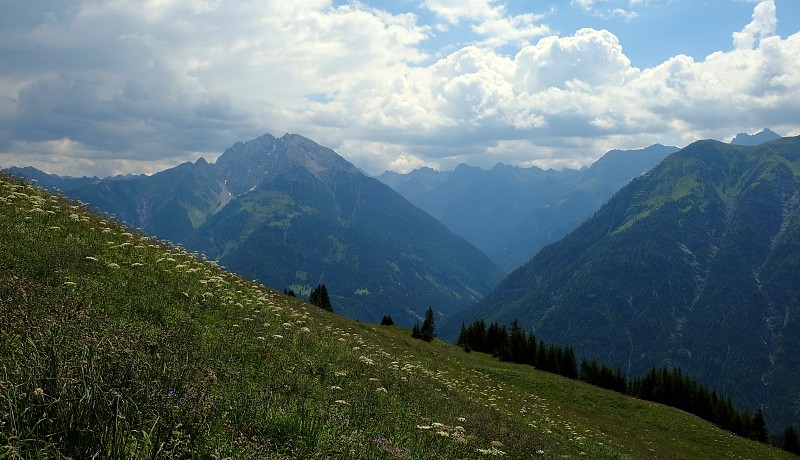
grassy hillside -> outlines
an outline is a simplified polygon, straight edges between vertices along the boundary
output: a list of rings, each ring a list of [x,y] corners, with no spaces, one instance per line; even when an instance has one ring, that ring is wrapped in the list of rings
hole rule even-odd
[[[9,458],[206,458],[437,459],[522,458],[780,458],[784,452],[738,438],[677,410],[639,401],[518,365],[502,364],[481,353],[466,354],[451,345],[412,340],[406,330],[355,323],[225,272],[195,254],[140,236],[75,204],[0,176],[0,455]]]

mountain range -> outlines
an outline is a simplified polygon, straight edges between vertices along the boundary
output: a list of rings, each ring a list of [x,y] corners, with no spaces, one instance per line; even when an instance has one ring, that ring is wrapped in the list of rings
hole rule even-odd
[[[459,324],[479,319],[509,324],[513,320],[547,342],[571,344],[577,353],[616,366],[631,376],[641,375],[652,366],[678,367],[748,407],[763,406],[771,427],[800,422],[800,402],[793,396],[800,392],[800,286],[797,248],[800,243],[800,139],[788,138],[759,143],[778,135],[767,130],[753,136],[739,135],[729,144],[705,140],[681,149],[657,145],[638,151],[611,151],[592,166],[579,171],[554,171],[498,165],[488,171],[464,165],[447,174],[423,168],[407,175],[383,174],[382,180],[450,219],[450,228],[483,245],[493,245],[491,236],[503,235],[516,253],[539,246],[535,256],[500,282],[502,271],[474,246],[378,180],[366,176],[334,152],[298,135],[269,136],[234,144],[212,164],[202,159],[152,175],[108,178],[57,178],[30,169],[11,171],[37,179],[40,185],[54,187],[151,234],[185,245],[250,278],[306,295],[316,284],[326,284],[337,312],[372,323],[388,312],[402,325],[412,325],[430,305],[438,313],[443,337],[452,338]],[[517,229],[518,242],[508,238]],[[601,197],[614,195],[603,206]]]
[[[668,155],[679,149],[656,144],[641,150],[611,150],[589,167],[581,169],[545,170],[535,167],[523,168],[499,163],[489,170],[463,164],[450,171],[438,171],[428,168],[419,168],[405,175],[387,171],[377,178],[392,187],[413,203],[428,212],[483,251],[502,269],[510,271],[525,263],[542,247],[558,240],[589,217],[621,187],[656,165]]]
[[[477,301],[495,285],[504,274],[484,254],[384,184],[365,175],[333,151],[299,135],[288,135],[278,138],[269,135],[232,145],[213,164],[201,159],[148,176],[136,176],[101,179],[77,179],[37,174],[29,169],[10,172],[37,178],[40,185],[58,188],[70,197],[89,203],[93,209],[112,214],[120,220],[153,236],[185,245],[188,250],[201,251],[233,271],[277,288],[291,289],[299,295],[307,295],[317,284],[325,284],[338,313],[369,322],[377,322],[388,313],[400,324],[411,325],[431,306],[440,316],[450,315]]]
[[[641,375],[653,366],[677,367],[736,399],[744,407],[763,406],[770,423],[779,425],[800,422],[800,284],[800,137],[780,139],[755,146],[730,145],[715,141],[699,141],[671,155],[651,171],[631,181],[587,221],[563,239],[542,249],[532,260],[509,275],[478,304],[459,315],[465,323],[477,318],[509,324],[514,319],[544,340],[574,345],[577,354],[592,357],[618,367],[629,375]]]

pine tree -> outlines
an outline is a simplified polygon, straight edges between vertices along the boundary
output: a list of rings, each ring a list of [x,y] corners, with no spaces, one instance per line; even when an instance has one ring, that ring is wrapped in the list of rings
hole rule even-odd
[[[511,360],[516,363],[525,363],[527,360],[528,345],[526,335],[519,323],[515,318],[511,325],[511,329],[510,342],[509,346],[510,350]]]
[[[768,443],[769,439],[766,425],[761,407],[758,407],[755,414],[752,419],[751,429],[751,433],[750,437],[755,440],[762,443]]]
[[[393,326],[394,322],[391,316],[387,314],[388,315],[384,315],[382,319],[380,324],[383,326]]]
[[[435,332],[434,316],[431,306],[427,311],[420,331],[421,335],[420,338],[426,341],[431,342],[436,335]]]
[[[796,454],[800,454],[800,445],[798,442],[798,436],[794,426],[791,425],[786,428],[784,432],[782,448],[787,451]]]
[[[578,374],[576,360],[575,356],[574,351],[571,346],[565,347],[561,358],[559,367],[561,375],[568,378],[573,379],[578,379]]]
[[[333,312],[333,308],[329,298],[328,292],[326,286],[323,284],[319,284],[310,294],[309,298],[309,302],[329,312]]]
[[[411,337],[417,339],[421,339],[422,335],[420,327],[418,322],[415,322],[414,326],[412,328],[412,332]]]

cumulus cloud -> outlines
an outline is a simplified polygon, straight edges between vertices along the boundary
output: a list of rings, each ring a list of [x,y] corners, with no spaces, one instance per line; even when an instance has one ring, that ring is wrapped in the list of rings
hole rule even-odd
[[[428,9],[451,24],[457,25],[463,22],[469,23],[472,31],[485,38],[480,42],[483,46],[498,47],[510,43],[526,45],[533,39],[547,34],[551,31],[547,25],[540,22],[545,16],[529,13],[518,15],[507,15],[505,4],[497,3],[492,0],[424,0],[423,5]]]
[[[572,0],[571,4],[578,7],[587,13],[597,16],[607,18],[616,17],[620,17],[627,21],[635,19],[638,15],[634,8],[647,4],[649,0]]]
[[[777,22],[776,8],[774,0],[762,0],[755,8],[752,17],[752,21],[744,27],[742,31],[733,33],[734,46],[738,49],[752,49],[757,39],[769,36],[775,33]]]
[[[0,166],[30,164],[52,172],[100,174],[150,172],[204,155],[209,161],[234,142],[269,133],[297,132],[333,148],[367,172],[378,173],[387,168],[402,171],[425,165],[449,169],[462,161],[488,167],[499,161],[544,167],[574,167],[586,164],[611,148],[638,148],[657,142],[681,145],[703,137],[726,138],[732,131],[771,128],[787,134],[796,131],[800,113],[800,33],[784,38],[774,35],[776,13],[773,0],[761,1],[754,9],[752,21],[735,36],[735,49],[713,53],[700,62],[682,54],[647,69],[634,68],[613,32],[586,28],[569,35],[551,35],[539,16],[509,14],[503,4],[485,0],[460,1],[428,0],[424,6],[450,27],[471,29],[478,39],[435,60],[421,49],[425,43],[446,28],[423,23],[417,13],[393,14],[358,3],[337,6],[328,0],[293,2],[149,1],[122,0],[112,1],[17,2],[7,8],[0,21]],[[579,7],[595,8],[613,6],[609,2],[582,0]],[[614,6],[636,7],[635,2],[614,2]]]

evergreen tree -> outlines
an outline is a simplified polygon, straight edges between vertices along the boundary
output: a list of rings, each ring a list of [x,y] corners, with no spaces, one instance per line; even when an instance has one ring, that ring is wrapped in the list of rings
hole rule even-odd
[[[525,333],[515,318],[511,325],[511,331],[509,349],[510,347],[510,357],[513,362],[518,363],[526,363],[528,350],[527,338]]]
[[[533,366],[537,366],[536,358],[537,352],[537,342],[536,337],[532,332],[529,333],[527,338],[526,353],[526,364]]]
[[[796,454],[800,454],[800,445],[798,442],[798,436],[794,426],[790,425],[785,429],[783,439],[782,448],[787,451]]]
[[[420,331],[421,335],[420,338],[426,341],[431,342],[436,335],[435,332],[434,316],[431,306],[427,311]]]
[[[384,315],[382,319],[380,324],[383,326],[392,326],[395,324],[391,316],[387,314],[388,315]]]
[[[761,407],[758,407],[755,414],[752,419],[751,429],[751,433],[750,437],[755,440],[762,443],[768,443],[769,439],[766,425]]]
[[[412,332],[411,337],[417,339],[421,339],[422,335],[420,327],[418,322],[415,322],[414,326],[412,328]]]
[[[560,362],[559,369],[562,376],[572,379],[578,379],[578,374],[576,360],[575,356],[574,351],[571,346],[564,347],[564,349]]]
[[[311,293],[309,297],[309,302],[329,312],[333,312],[333,308],[329,298],[328,292],[326,286],[323,284],[319,284]]]
[[[296,297],[296,296],[295,292],[291,289],[284,289],[283,293],[288,296],[292,297]]]

